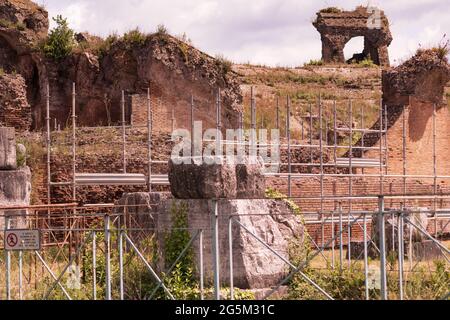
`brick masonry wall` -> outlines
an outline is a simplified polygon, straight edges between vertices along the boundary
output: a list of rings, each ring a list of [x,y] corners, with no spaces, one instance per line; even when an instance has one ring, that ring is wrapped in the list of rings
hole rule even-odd
[[[406,173],[417,175],[434,175],[433,142],[433,105],[428,103],[422,103],[416,100],[412,100],[411,106],[405,108],[404,113],[405,118],[406,140]],[[450,112],[448,106],[443,106],[436,111],[436,165],[437,175],[447,175],[450,171]],[[403,174],[403,113],[388,131],[387,137],[388,143],[388,174]],[[371,150],[365,154],[369,158],[379,158],[379,151]],[[366,170],[367,173],[376,173],[378,169]],[[426,183],[433,183],[433,179],[428,179]],[[438,182],[449,184],[448,180]],[[379,141],[374,145],[379,148]]]
[[[0,75],[0,126],[14,127],[19,132],[25,131],[30,129],[32,121],[31,111],[31,107],[28,103],[27,98],[25,81],[21,75],[17,74],[5,74]]]

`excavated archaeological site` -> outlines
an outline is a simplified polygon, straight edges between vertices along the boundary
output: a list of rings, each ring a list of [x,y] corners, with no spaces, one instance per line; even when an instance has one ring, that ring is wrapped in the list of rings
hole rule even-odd
[[[223,58],[215,58],[159,28],[154,34],[143,34],[137,30],[105,39],[85,33],[74,33],[71,53],[57,59],[45,53],[45,44],[49,36],[49,16],[45,9],[27,0],[0,0],[0,228],[5,229],[40,230],[40,248],[29,261],[30,276],[25,287],[28,292],[37,291],[39,279],[50,277],[49,269],[62,276],[54,285],[42,289],[45,297],[128,299],[177,298],[246,298],[307,298],[304,292],[316,292],[319,298],[402,298],[413,269],[442,260],[448,277],[450,223],[450,69],[447,45],[421,50],[397,66],[390,66],[389,47],[396,35],[391,33],[389,17],[378,8],[379,20],[372,26],[373,8],[359,7],[352,11],[330,8],[319,11],[311,25],[320,35],[322,44],[321,61],[296,68],[276,68],[232,63]],[[232,140],[203,141],[199,154],[182,155],[193,162],[177,164],[170,156],[178,140],[171,138],[174,129],[192,130],[196,121],[201,121],[204,130],[211,128],[224,133],[229,129],[279,129],[281,141],[253,142],[247,134]],[[320,276],[324,270],[340,270],[358,265],[362,273],[361,297],[339,297]],[[241,161],[213,153],[213,165],[200,156],[203,149],[221,146],[244,146],[245,155]],[[364,49],[346,62],[344,46],[354,37],[364,37]],[[174,288],[173,272],[189,277],[190,291],[177,292]],[[270,164],[260,154],[266,149],[280,155],[275,172],[266,170]],[[0,293],[11,299],[23,293],[12,284]],[[68,289],[61,279],[77,273],[79,285]],[[152,284],[146,292],[135,289],[136,275]],[[375,277],[380,284],[370,288],[371,277]],[[311,290],[299,291],[298,280]],[[398,285],[388,292],[387,280]],[[98,254],[98,266],[88,261]],[[104,273],[95,278],[101,263]],[[1,274],[9,266],[1,262]],[[40,266],[47,260],[47,270]],[[88,296],[78,296],[84,290]]]

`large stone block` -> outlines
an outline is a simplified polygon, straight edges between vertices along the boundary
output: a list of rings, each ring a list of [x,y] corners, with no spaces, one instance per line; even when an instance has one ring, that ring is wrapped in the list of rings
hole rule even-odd
[[[221,285],[228,286],[230,279],[230,258],[228,227],[230,216],[234,217],[232,228],[232,237],[233,277],[235,286],[243,289],[268,288],[276,285],[289,273],[289,268],[286,263],[258,241],[255,236],[263,241],[285,259],[289,260],[290,256],[289,251],[291,245],[304,243],[304,227],[299,216],[295,215],[284,201],[280,200],[258,199],[223,199],[218,201],[220,277]],[[126,194],[120,201],[121,205],[127,202],[137,205],[136,215],[148,215],[152,217],[140,222],[139,228],[150,228],[155,232],[159,250],[160,263],[157,269],[162,273],[170,266],[164,265],[166,239],[172,230],[175,208],[185,208],[186,212],[188,228],[192,236],[199,230],[203,230],[203,255],[205,280],[209,286],[213,278],[212,223],[213,201],[206,199],[194,199],[188,200],[168,198],[166,194],[154,193],[145,193],[137,195],[133,194]],[[193,243],[194,258],[197,272],[200,268],[199,261],[200,248],[198,238]],[[143,200],[142,206],[138,206],[137,199]],[[249,233],[246,228],[254,234]]]
[[[203,161],[198,161],[195,159],[189,164],[175,164],[171,159],[169,162],[169,179],[171,187],[171,191],[174,196],[179,199],[209,199],[232,198],[236,198],[236,184],[235,163],[218,156],[216,161],[212,164],[208,164]]]
[[[235,158],[215,157],[204,159],[195,158],[191,163],[175,164],[171,159],[169,162],[169,179],[171,187],[171,191],[175,198],[182,199],[238,199],[264,198],[265,192],[264,164],[261,158],[251,157],[245,157],[238,162]]]
[[[17,168],[16,154],[15,137],[15,132],[14,128],[4,127],[0,127],[0,170],[13,170]]]
[[[264,198],[266,186],[265,182],[264,171],[264,164],[262,158],[258,157],[249,157],[241,164],[237,164],[235,168],[236,172],[237,192],[237,198],[244,199],[260,198]]]
[[[31,173],[29,167],[24,167],[19,170],[9,171],[0,171],[0,206],[6,207],[13,206],[27,206],[30,204],[31,192]],[[25,218],[26,210],[0,210],[0,216],[3,216],[0,220],[0,229],[2,229],[4,225],[4,216],[9,215],[12,217],[10,227],[13,228],[18,228],[23,226],[25,222]]]

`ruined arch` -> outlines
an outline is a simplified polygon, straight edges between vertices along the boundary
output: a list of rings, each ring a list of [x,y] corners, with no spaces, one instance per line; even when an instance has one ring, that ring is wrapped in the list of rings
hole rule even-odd
[[[373,8],[359,7],[352,11],[342,11],[338,9],[331,10],[327,9],[322,10],[317,13],[317,17],[313,24],[321,35],[322,45],[322,60],[326,63],[345,63],[344,48],[347,43],[354,37],[364,37],[364,48],[363,52],[355,54],[354,58],[361,61],[365,58],[371,58],[375,64],[382,66],[389,66],[389,62],[388,47],[392,41],[392,36],[389,29],[389,22],[383,11]],[[376,12],[377,19],[375,24],[371,24],[374,12]]]

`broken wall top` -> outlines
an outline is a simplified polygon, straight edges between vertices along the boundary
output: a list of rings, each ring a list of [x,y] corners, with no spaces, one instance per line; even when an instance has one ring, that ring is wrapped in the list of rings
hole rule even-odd
[[[420,50],[411,58],[398,67],[388,70],[383,71],[382,81],[383,83],[383,99],[385,104],[389,106],[403,106],[408,104],[410,95],[423,102],[427,102],[442,105],[445,86],[450,80],[450,67],[448,60],[439,48],[434,49]]]
[[[373,18],[377,16],[372,11],[365,7],[359,7],[352,11],[344,11],[330,10],[333,12],[328,12],[326,9],[317,13],[317,17],[313,24],[321,34],[330,34],[350,37],[363,36],[369,37],[369,40],[376,44],[380,44],[389,45],[393,39],[389,27],[389,21],[382,10],[379,11],[380,24],[380,28],[369,28],[368,22]]]

